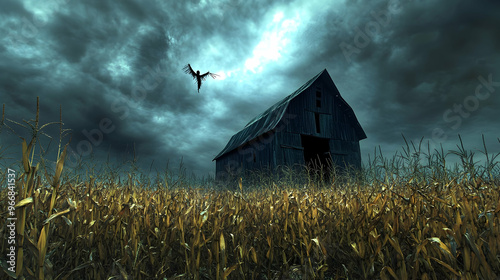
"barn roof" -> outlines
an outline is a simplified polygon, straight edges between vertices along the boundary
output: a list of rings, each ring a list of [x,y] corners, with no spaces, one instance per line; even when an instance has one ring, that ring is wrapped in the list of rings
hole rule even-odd
[[[276,127],[282,118],[291,100],[293,99],[307,89],[321,76],[326,75],[324,78],[328,78],[333,84],[333,82],[326,69],[324,69],[304,84],[291,94],[276,103],[259,115],[254,118],[240,131],[231,137],[231,138],[226,146],[213,160],[215,160],[227,153],[252,140],[263,134],[272,130]],[[345,111],[353,121],[353,125],[358,135],[359,139],[365,139],[366,135],[357,120],[352,109],[342,97],[339,94],[338,97],[343,104],[347,106]]]

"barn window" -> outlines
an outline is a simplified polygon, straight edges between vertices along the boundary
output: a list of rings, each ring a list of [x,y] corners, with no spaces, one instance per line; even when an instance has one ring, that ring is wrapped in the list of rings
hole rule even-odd
[[[316,107],[320,108],[321,106],[321,91],[317,90],[316,93]]]
[[[253,154],[253,162],[256,162],[256,155],[254,151]]]
[[[321,132],[320,127],[320,115],[319,113],[315,113],[315,119],[316,133],[320,133]]]

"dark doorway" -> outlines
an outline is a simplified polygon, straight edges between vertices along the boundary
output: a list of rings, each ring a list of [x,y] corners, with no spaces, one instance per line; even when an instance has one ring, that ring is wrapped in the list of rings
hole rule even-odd
[[[329,171],[331,164],[331,159],[329,143],[329,139],[305,135],[301,135],[302,146],[304,149],[304,159],[306,164],[316,175],[320,175],[321,170],[323,170],[323,178],[328,179]]]

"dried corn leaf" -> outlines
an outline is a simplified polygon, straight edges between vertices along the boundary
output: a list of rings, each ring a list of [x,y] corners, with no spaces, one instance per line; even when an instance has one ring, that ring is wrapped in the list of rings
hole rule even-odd
[[[26,206],[32,203],[33,203],[33,197],[28,197],[18,202],[15,206],[15,208],[18,208]]]
[[[225,251],[225,242],[224,238],[223,233],[221,233],[220,238],[220,245],[219,243],[220,247],[220,251]]]
[[[447,269],[451,272],[455,274],[456,276],[460,277],[461,275],[448,264],[434,257],[431,257],[429,258],[435,261]]]
[[[381,271],[380,273],[380,277],[383,279],[390,279],[385,275],[385,271],[388,271],[393,278],[397,280],[399,280],[399,278],[391,267],[387,266],[384,266]]]
[[[45,225],[51,221],[52,220],[62,215],[69,213],[72,210],[69,208],[67,209],[66,209],[62,211],[55,214],[53,214],[47,219],[43,222],[43,225]]]
[[[59,179],[62,173],[64,162],[66,156],[67,148],[68,144],[66,144],[62,153],[57,161],[56,166],[56,170],[53,181],[53,186],[57,185],[59,183]]]
[[[452,254],[449,249],[447,245],[442,242],[438,237],[431,237],[433,238],[428,238],[429,241],[431,241],[431,243],[437,245],[443,251],[448,254],[448,256],[452,257]]]
[[[239,264],[236,264],[230,267],[231,268],[224,269],[224,272],[223,277],[226,278],[230,275],[229,274],[237,268]]]
[[[251,259],[252,257],[253,262],[257,264],[258,262],[258,261],[255,249],[253,248],[255,247],[251,247],[249,251],[250,253]]]

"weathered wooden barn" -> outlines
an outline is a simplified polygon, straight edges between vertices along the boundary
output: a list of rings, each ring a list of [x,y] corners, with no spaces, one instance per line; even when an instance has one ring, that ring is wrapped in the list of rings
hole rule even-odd
[[[342,168],[348,165],[360,168],[361,160],[359,141],[367,138],[352,109],[342,97],[326,69],[324,69],[294,92],[272,106],[261,114],[252,119],[244,128],[233,136],[225,147],[214,159],[216,163],[216,176],[218,177],[230,174],[235,175],[247,170],[264,169],[274,170],[277,166],[303,166],[316,160],[324,164],[331,162]]]

